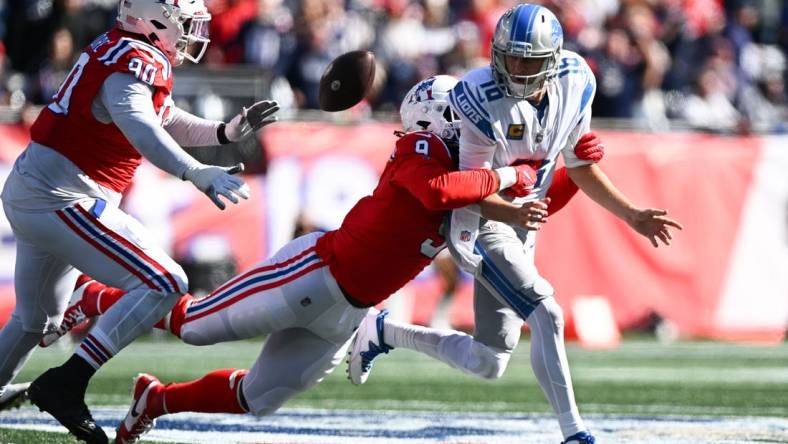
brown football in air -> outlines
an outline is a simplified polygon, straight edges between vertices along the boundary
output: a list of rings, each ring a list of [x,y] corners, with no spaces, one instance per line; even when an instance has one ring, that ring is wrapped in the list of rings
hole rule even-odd
[[[322,110],[332,112],[345,110],[359,103],[368,93],[373,83],[375,72],[375,58],[373,53],[369,51],[359,50],[343,54],[334,59],[326,68],[321,77],[319,88],[319,105]]]

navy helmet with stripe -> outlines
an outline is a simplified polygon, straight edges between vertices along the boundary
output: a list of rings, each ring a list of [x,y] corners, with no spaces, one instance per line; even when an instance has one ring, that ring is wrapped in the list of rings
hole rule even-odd
[[[497,82],[507,95],[518,98],[528,98],[541,90],[556,74],[563,38],[562,28],[556,16],[548,9],[540,5],[524,3],[509,9],[498,21],[492,41],[492,68]],[[512,72],[511,64],[521,58],[541,60],[539,66],[527,75]],[[509,65],[506,64],[509,57]]]

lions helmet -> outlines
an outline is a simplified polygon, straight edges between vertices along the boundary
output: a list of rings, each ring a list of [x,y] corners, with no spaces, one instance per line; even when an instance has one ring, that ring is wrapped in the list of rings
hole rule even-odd
[[[530,4],[520,4],[506,11],[498,21],[492,41],[492,67],[497,84],[509,96],[517,98],[527,98],[540,91],[556,75],[558,62],[563,42],[563,31],[558,19],[550,10],[540,5]],[[527,70],[515,72],[514,64],[522,64]]]
[[[459,138],[460,122],[459,118],[450,107],[448,96],[450,92],[459,81],[450,75],[437,75],[421,81],[412,87],[403,100],[400,109],[400,116],[403,127],[406,132],[415,131],[429,131],[450,142],[458,142]]]
[[[211,17],[202,0],[120,0],[118,11],[117,24],[120,29],[141,35],[148,39],[152,44],[165,53],[172,64],[179,65],[186,59],[197,64],[204,54],[209,41],[209,24]]]

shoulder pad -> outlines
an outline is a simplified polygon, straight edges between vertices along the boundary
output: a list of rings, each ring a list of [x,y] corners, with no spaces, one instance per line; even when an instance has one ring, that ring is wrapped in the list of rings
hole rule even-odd
[[[426,159],[435,159],[451,168],[453,164],[449,149],[442,139],[438,136],[432,133],[424,131],[409,132],[399,138],[396,143],[395,158],[416,155],[422,156]]]
[[[596,83],[594,75],[584,58],[575,52],[563,50],[560,55],[557,76],[558,80],[565,83],[571,94],[577,94],[581,96],[580,105],[580,113],[584,112],[591,103],[595,93],[596,87]]]
[[[123,72],[131,74],[143,82],[156,87],[170,87],[172,80],[171,64],[165,55],[157,48],[147,43],[127,37],[122,37],[113,44],[96,52],[97,60],[101,63],[117,72]]]
[[[469,83],[462,79],[452,90],[449,95],[449,99],[453,110],[460,115],[463,125],[463,129],[470,128],[485,138],[489,140],[491,144],[495,142],[495,137],[491,122],[491,115],[482,103],[483,92],[479,86]],[[489,87],[497,90],[497,86],[493,84]]]

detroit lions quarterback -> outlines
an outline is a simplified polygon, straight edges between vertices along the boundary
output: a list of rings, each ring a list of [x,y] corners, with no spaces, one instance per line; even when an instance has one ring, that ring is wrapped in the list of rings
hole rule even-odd
[[[664,210],[638,208],[614,187],[597,165],[575,155],[577,144],[601,144],[590,130],[591,108],[596,86],[595,79],[586,62],[576,53],[562,49],[563,35],[561,24],[550,10],[540,5],[520,4],[505,12],[497,24],[492,43],[491,65],[468,72],[449,94],[452,107],[461,117],[463,125],[460,141],[460,168],[499,168],[506,165],[526,163],[534,165],[538,173],[532,189],[515,197],[515,203],[544,198],[554,177],[557,157],[562,154],[570,178],[591,198],[627,223],[656,247],[658,240],[670,244],[670,227],[681,229],[681,225],[667,217]],[[357,384],[364,383],[376,355],[395,347],[410,348],[437,358],[456,368],[480,377],[494,379],[502,375],[518,342],[523,321],[527,322],[531,332],[531,362],[534,373],[558,419],[565,444],[592,444],[596,440],[586,427],[576,406],[563,339],[563,313],[555,300],[553,287],[540,276],[534,264],[535,231],[488,220],[478,213],[494,214],[494,208],[509,204],[495,193],[477,206],[454,210],[451,221],[449,247],[456,261],[476,278],[474,301],[476,328],[473,336],[450,330],[439,330],[395,323],[388,320],[385,312],[368,316],[361,325],[349,359],[351,380]]]
[[[94,443],[107,443],[107,436],[95,423],[83,399],[90,377],[106,362],[169,311],[178,298],[188,290],[185,272],[160,248],[153,244],[152,237],[136,220],[117,207],[143,157],[171,175],[189,181],[223,210],[226,200],[235,203],[248,197],[248,187],[227,168],[201,164],[182,150],[181,146],[212,146],[237,141],[276,119],[277,103],[264,100],[244,109],[228,123],[201,119],[176,107],[170,97],[174,74],[172,68],[186,60],[197,63],[207,47],[210,16],[202,0],[120,0],[116,25],[85,48],[52,100],[31,127],[31,143],[17,159],[2,192],[3,207],[17,241],[15,277],[16,307],[13,315],[0,334],[0,391],[8,387],[18,393],[16,385],[9,385],[46,332],[58,328],[80,270],[128,292],[129,297],[110,309],[64,365],[47,371],[32,383],[27,391],[32,402],[53,416],[79,439]]]

